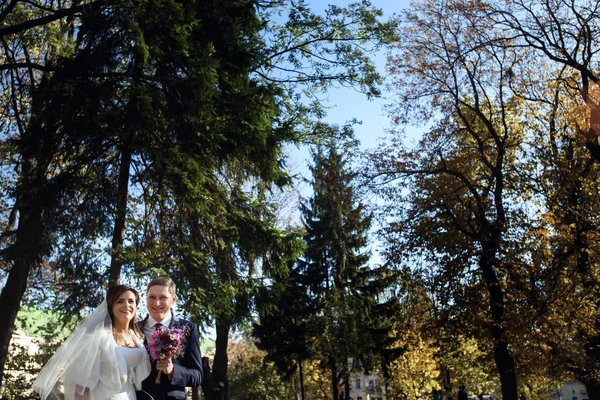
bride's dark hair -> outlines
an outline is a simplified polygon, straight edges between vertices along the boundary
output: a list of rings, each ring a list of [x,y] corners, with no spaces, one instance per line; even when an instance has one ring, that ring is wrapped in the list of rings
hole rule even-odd
[[[140,302],[140,297],[138,292],[133,288],[129,286],[125,285],[115,285],[108,289],[106,297],[108,312],[112,321],[114,322],[114,318],[112,310],[113,308],[114,302],[118,299],[120,295],[127,291],[131,291],[134,295],[136,304],[136,316],[137,314],[137,307]],[[135,317],[129,321],[129,329],[134,331],[134,332],[139,338],[143,338],[143,335],[135,321]]]

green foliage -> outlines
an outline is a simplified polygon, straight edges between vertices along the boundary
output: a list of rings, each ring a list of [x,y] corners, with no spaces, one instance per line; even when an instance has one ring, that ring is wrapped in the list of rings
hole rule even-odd
[[[278,374],[277,370],[271,363],[263,363],[264,353],[258,350],[251,341],[244,340],[232,342],[229,349],[229,355],[230,363],[229,368],[230,384],[229,399],[234,400],[250,400],[262,398],[281,400],[291,399],[295,396],[296,391],[291,381],[285,380]]]
[[[30,320],[29,327],[34,331],[45,336],[32,336],[15,333],[12,338],[10,350],[5,366],[5,373],[3,381],[2,394],[4,399],[33,399],[37,398],[31,389],[34,380],[39,373],[42,367],[50,358],[68,335],[70,331],[66,328],[58,329],[58,318],[50,313],[37,310],[31,310],[27,312],[20,312],[19,320]]]
[[[314,164],[311,168],[313,176],[313,195],[302,207],[303,221],[307,233],[305,237],[307,248],[300,266],[308,290],[316,307],[324,313],[322,327],[325,340],[338,342],[341,337],[348,347],[343,350],[340,356],[342,360],[358,356],[366,341],[359,337],[360,332],[368,329],[375,317],[371,308],[375,292],[375,281],[369,272],[370,268],[367,264],[370,254],[363,250],[367,244],[367,233],[371,225],[371,217],[359,201],[353,183],[353,173],[347,164],[349,160],[342,154],[352,151],[352,143],[347,141],[348,147],[332,141],[316,148],[313,153]]]
[[[57,312],[50,310],[44,310],[37,308],[30,307],[20,308],[17,318],[16,328],[23,331],[30,337],[45,338],[51,338],[54,340],[61,340],[67,337],[72,330],[67,325],[72,325],[73,321],[64,326],[65,316]],[[69,319],[74,320],[77,318],[70,318]]]
[[[382,78],[372,63],[371,55],[395,38],[394,25],[393,21],[381,22],[382,10],[376,9],[368,0],[352,3],[343,8],[333,5],[327,7],[323,15],[315,14],[304,0],[300,1],[279,0],[261,10],[261,17],[267,22],[263,34],[266,44],[259,53],[263,60],[256,71],[261,78],[269,82],[277,83],[282,89],[282,98],[285,109],[292,121],[306,124],[305,139],[312,140],[315,132],[312,127],[326,112],[319,95],[332,87],[341,86],[354,88],[370,97],[379,96]]]
[[[439,360],[447,369],[451,371],[454,390],[458,390],[458,385],[465,385],[470,393],[476,395],[496,392],[500,392],[500,384],[495,366],[489,355],[489,349],[484,345],[480,345],[477,339],[457,335],[448,340],[439,350]]]
[[[33,382],[33,378],[39,371],[35,362],[36,358],[31,356],[28,352],[25,346],[13,344],[11,347],[11,353],[5,365],[5,376],[3,381],[2,394],[4,399],[36,399],[35,394],[30,390]]]
[[[388,334],[392,323],[390,319],[384,324],[384,309],[376,297],[386,289],[378,280],[385,272],[372,269],[367,265],[370,255],[364,249],[367,244],[367,233],[372,220],[359,200],[353,185],[353,174],[348,165],[349,161],[343,154],[354,149],[352,140],[337,142],[335,138],[342,136],[336,127],[320,127],[334,134],[313,150],[313,195],[302,207],[306,246],[303,257],[293,265],[289,276],[276,277],[272,289],[266,291],[263,300],[259,323],[255,325],[253,333],[259,340],[259,347],[267,351],[267,358],[288,376],[297,371],[304,360],[320,357],[323,369],[329,369],[334,377],[331,383],[335,393],[339,379],[349,381],[348,359],[360,360],[362,368],[370,369],[377,363],[386,363],[384,354],[390,344]],[[352,133],[346,130],[345,135]]]
[[[328,10],[325,23],[300,3],[291,3],[290,25],[271,18],[285,3],[260,3],[244,0],[150,0],[135,4],[130,2],[57,3],[43,1],[3,3],[1,7],[3,55],[2,131],[3,173],[2,202],[6,207],[2,259],[6,272],[23,280],[11,288],[24,288],[29,277],[29,299],[75,313],[100,301],[107,279],[107,259],[112,256],[130,279],[168,272],[177,280],[183,302],[189,301],[188,313],[206,325],[217,319],[240,323],[251,315],[254,295],[270,275],[286,276],[288,265],[302,252],[298,234],[278,230],[266,194],[272,186],[289,183],[283,160],[283,145],[300,141],[302,129],[315,114],[304,115],[306,108],[298,102],[303,88],[316,94],[336,83],[354,85],[375,96],[380,79],[370,62],[368,43],[376,48],[391,35],[391,25],[378,22],[381,14],[367,2]],[[305,65],[281,80],[278,75],[295,56]],[[2,294],[12,298],[6,313],[14,315],[24,293],[9,293],[5,287]],[[113,241],[114,248],[105,245],[122,234],[115,228],[124,214],[126,218],[124,240]],[[303,75],[306,64],[314,67],[312,76]],[[318,100],[310,108],[318,111]]]
[[[229,394],[229,399],[234,400],[253,400],[259,398],[267,398],[277,400],[285,400],[294,397],[294,391],[286,385],[276,373],[276,370],[272,367],[264,367],[258,366],[254,369],[247,370],[239,376],[233,377],[230,382],[231,386]]]
[[[215,341],[212,339],[208,339],[202,338],[200,344],[201,352],[203,355],[213,351],[215,348]]]
[[[284,376],[288,378],[297,372],[302,362],[315,354],[310,342],[313,334],[310,317],[317,312],[302,283],[305,279],[299,274],[298,265],[294,263],[288,276],[275,276],[271,287],[260,290],[257,302],[259,310],[259,321],[253,325],[252,335],[257,339],[257,347],[266,352],[265,361],[273,363]]]
[[[440,370],[435,355],[437,349],[433,346],[428,341],[418,337],[410,338],[411,333],[405,333],[403,343],[405,350],[402,355],[392,362],[390,368],[389,378],[386,383],[386,395],[395,398],[401,398],[404,394],[411,398],[418,398],[424,393],[430,393],[435,389],[441,389],[440,380]]]
[[[598,47],[596,36],[583,34],[575,40],[555,41],[556,37],[584,31],[598,24],[598,17],[581,3],[574,8],[562,3],[550,8],[543,2],[461,2],[449,4],[425,0],[406,9],[396,52],[388,59],[398,100],[390,110],[399,131],[369,159],[375,166],[372,176],[382,184],[376,191],[386,200],[381,212],[386,221],[381,238],[386,242],[385,259],[425,281],[439,331],[436,346],[452,349],[461,348],[449,332],[477,340],[478,363],[488,366],[494,356],[505,398],[538,396],[552,386],[550,382],[565,377],[565,367],[598,394],[598,353],[590,350],[597,347],[597,298],[586,289],[597,286],[596,264],[597,205],[589,195],[597,192],[597,133],[591,127],[597,115],[597,88],[587,80],[595,80],[595,72],[587,69],[588,59],[574,50],[582,46]],[[407,125],[427,126],[421,137],[411,143],[403,131]],[[475,383],[493,381],[482,375],[460,378]],[[442,372],[453,363],[458,354],[453,354],[441,364]],[[585,30],[577,21],[586,14]],[[562,18],[546,24],[556,14]]]

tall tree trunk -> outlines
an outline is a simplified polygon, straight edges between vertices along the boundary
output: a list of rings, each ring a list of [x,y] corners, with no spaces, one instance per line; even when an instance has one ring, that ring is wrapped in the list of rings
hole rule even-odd
[[[120,284],[120,279],[123,260],[123,246],[126,221],[128,193],[130,173],[132,158],[133,144],[137,127],[140,121],[139,110],[137,109],[138,91],[137,85],[140,85],[142,72],[142,52],[137,46],[134,53],[133,68],[133,85],[130,89],[132,93],[131,98],[131,104],[127,112],[127,124],[123,134],[125,135],[120,144],[120,149],[121,157],[120,161],[114,226],[112,242],[112,252],[110,269],[109,274],[109,286]]]
[[[350,382],[348,373],[346,373],[344,385],[344,398],[345,400],[349,400],[351,399],[350,394]]]
[[[227,374],[228,360],[227,352],[228,346],[228,341],[231,324],[230,319],[217,319],[216,326],[215,356],[213,362],[212,376],[215,384],[215,387],[221,389],[215,392],[215,400],[228,400],[228,388],[229,386]]]
[[[301,400],[305,400],[304,385],[303,366],[302,360],[300,360],[298,361],[299,367],[299,372],[300,386]]]
[[[576,379],[585,385],[589,400],[600,400],[600,379],[597,378],[597,371],[600,359],[600,335],[590,335],[580,331],[580,336],[584,341],[585,362],[572,362],[571,365],[577,366],[574,368],[568,368],[573,372]],[[594,327],[597,332],[600,327],[600,321],[595,320],[594,323]]]
[[[9,273],[7,280],[0,296],[0,338],[0,388],[1,390],[4,374],[4,368],[8,355],[9,346],[13,331],[14,325],[27,284],[28,275],[38,256],[39,251],[37,247],[41,240],[42,224],[42,213],[40,208],[27,210],[21,209],[17,232],[17,237],[14,247],[14,261]]]
[[[332,385],[332,389],[333,399],[335,400],[339,400],[338,379],[337,367],[336,364],[335,353],[333,353],[331,357],[331,371]]]
[[[20,193],[16,201],[19,212],[19,216],[15,242],[8,251],[7,259],[13,262],[5,284],[0,295],[0,349],[0,390],[3,386],[4,368],[8,355],[9,346],[17,314],[20,308],[21,301],[26,289],[29,272],[39,258],[42,250],[42,236],[44,231],[43,220],[44,210],[38,198],[42,197],[39,189],[43,186],[45,182],[29,178],[34,170],[32,161],[23,161],[22,170],[23,181],[28,183],[22,183]],[[45,204],[51,200],[46,198]],[[32,190],[35,186],[38,190]]]
[[[201,395],[201,387],[199,386],[195,386],[191,388],[192,400],[202,400]],[[204,400],[209,400],[205,398]]]
[[[600,400],[600,381],[593,378],[589,379],[581,377],[577,377],[578,381],[584,384],[586,389],[589,400]]]
[[[121,269],[123,262],[123,246],[126,221],[130,169],[132,158],[132,142],[133,134],[129,134],[123,141],[121,145],[121,155],[119,171],[118,184],[115,219],[112,241],[112,252],[110,269],[109,274],[109,286],[120,284]]]
[[[502,388],[502,398],[505,400],[517,400],[518,396],[517,382],[514,358],[510,352],[505,333],[504,308],[504,301],[502,288],[495,270],[495,261],[496,247],[483,247],[483,254],[480,261],[480,265],[487,288],[490,300],[491,328],[491,332],[493,343],[494,359],[500,375],[500,380]]]
[[[342,371],[344,389],[343,396],[343,400],[350,400],[350,377],[348,365],[349,356],[348,347],[346,343],[344,345]],[[343,329],[344,340],[346,340],[347,336],[346,330]]]
[[[213,400],[214,392],[213,394],[214,385],[213,378],[208,357],[202,357],[203,378],[202,387],[202,391],[204,395],[204,400]]]
[[[445,375],[443,392],[442,393],[448,395],[446,396],[450,396],[452,389],[453,382],[451,377],[451,373],[450,369],[446,368],[445,369]]]
[[[350,400],[350,389],[348,361],[350,357],[348,342],[348,334],[345,327],[346,327],[345,322],[342,322],[341,325],[342,330],[341,335],[344,342],[342,350],[342,368],[343,385],[344,389],[343,394],[343,400]],[[345,295],[342,290],[341,299],[345,309],[347,307],[347,303]],[[349,316],[347,312],[344,312],[344,320],[347,321],[349,320]]]
[[[575,374],[574,375],[577,380],[585,385],[588,395],[588,399],[593,399],[600,400],[600,380],[595,378],[600,360],[600,335],[595,335],[583,330],[578,330],[579,341],[581,339],[584,349],[585,361],[575,360],[569,360],[568,365],[574,366],[566,368]],[[568,216],[567,223],[575,225],[577,228],[573,244],[573,248],[577,254],[577,261],[576,266],[578,275],[584,288],[592,293],[597,286],[597,280],[593,271],[595,265],[590,262],[590,249],[589,238],[586,232],[587,228],[576,212],[571,212]],[[572,191],[568,199],[568,203],[571,210],[580,210],[581,194],[583,181],[588,175],[591,163],[589,161],[580,176],[576,181]],[[600,328],[600,320],[594,320],[594,331],[598,332]],[[600,298],[596,298],[596,306],[600,307]]]

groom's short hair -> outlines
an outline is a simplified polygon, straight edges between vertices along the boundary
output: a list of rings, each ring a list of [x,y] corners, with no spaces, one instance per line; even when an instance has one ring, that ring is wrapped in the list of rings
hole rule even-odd
[[[147,288],[147,292],[153,286],[166,286],[171,294],[174,296],[176,295],[176,286],[174,282],[170,277],[164,276],[160,276],[155,278],[150,281]]]

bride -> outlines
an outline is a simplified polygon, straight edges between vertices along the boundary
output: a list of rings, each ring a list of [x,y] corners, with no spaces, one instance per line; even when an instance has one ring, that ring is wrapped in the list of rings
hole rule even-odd
[[[106,298],[75,330],[44,367],[34,383],[33,388],[40,395],[42,400],[56,400],[60,399],[71,400],[136,400],[136,390],[141,389],[141,382],[150,374],[150,363],[148,355],[143,344],[143,336],[135,323],[136,308],[140,300],[138,292],[127,285],[118,285],[109,288]]]

